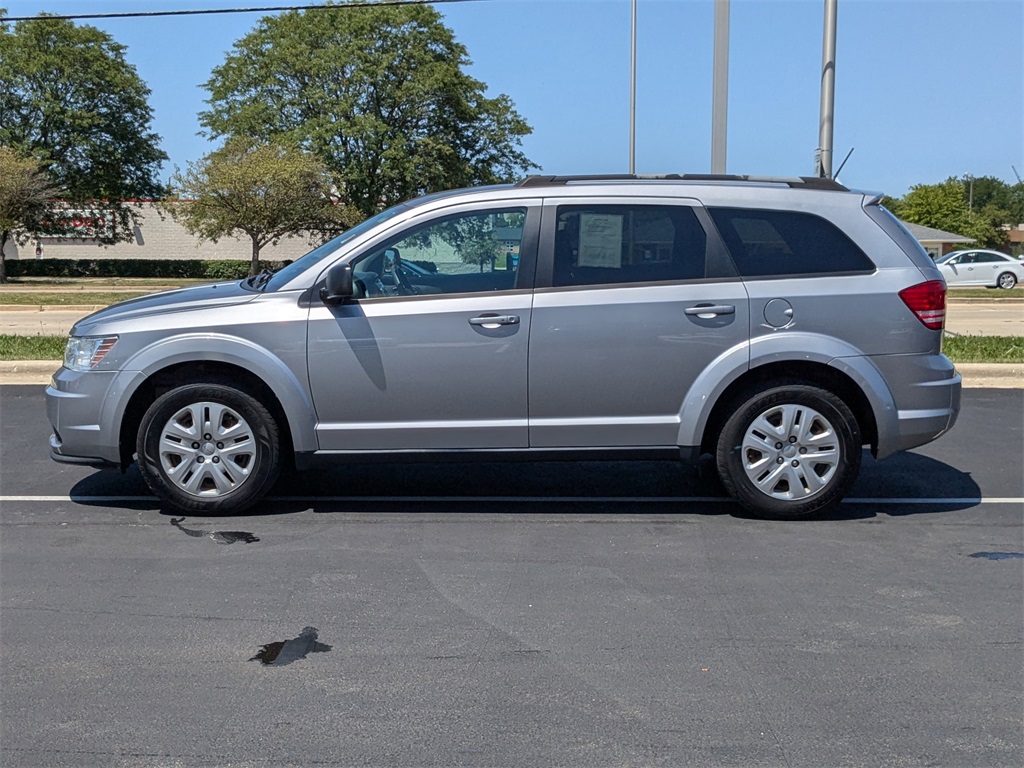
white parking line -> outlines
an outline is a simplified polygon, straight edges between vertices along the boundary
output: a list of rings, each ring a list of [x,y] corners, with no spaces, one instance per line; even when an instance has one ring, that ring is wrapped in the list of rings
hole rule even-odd
[[[266,497],[264,501],[314,503],[319,502],[382,502],[397,503],[420,502],[452,502],[503,503],[514,502],[531,503],[540,502],[563,503],[735,503],[733,499],[726,497],[634,497],[612,496],[280,496]],[[842,501],[847,504],[888,505],[994,504],[1024,504],[1024,497],[963,497],[897,498],[847,498]],[[0,502],[146,502],[157,501],[156,496],[68,495],[0,495]]]

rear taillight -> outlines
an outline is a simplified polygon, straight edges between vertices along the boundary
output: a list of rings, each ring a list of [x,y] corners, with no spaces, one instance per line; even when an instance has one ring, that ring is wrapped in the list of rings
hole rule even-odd
[[[899,292],[900,297],[908,307],[927,328],[934,330],[942,330],[944,326],[945,312],[946,285],[944,281],[938,280],[933,280],[909,287]]]

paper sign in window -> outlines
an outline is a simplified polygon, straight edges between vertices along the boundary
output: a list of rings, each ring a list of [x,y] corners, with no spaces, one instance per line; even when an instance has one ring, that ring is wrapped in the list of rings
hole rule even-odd
[[[622,262],[623,227],[623,216],[611,214],[600,214],[580,213],[579,245],[577,262],[578,266],[608,268],[621,268]]]

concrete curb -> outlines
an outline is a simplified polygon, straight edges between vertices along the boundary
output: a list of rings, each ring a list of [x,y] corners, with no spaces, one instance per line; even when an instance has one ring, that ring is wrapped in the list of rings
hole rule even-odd
[[[965,388],[985,388],[1024,389],[1024,364],[996,364],[967,363],[957,365],[957,369],[963,377]],[[31,385],[45,385],[61,364],[59,360],[45,360],[41,361],[0,361],[0,385],[26,384]]]
[[[46,304],[20,304],[16,305],[4,304],[0,304],[0,313],[15,312],[44,312],[61,311],[91,313],[105,308],[111,305],[105,304],[70,304],[66,305]]]

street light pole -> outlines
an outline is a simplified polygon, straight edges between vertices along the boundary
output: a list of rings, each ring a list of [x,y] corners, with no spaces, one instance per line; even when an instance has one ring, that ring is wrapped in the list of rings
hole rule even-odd
[[[824,178],[832,178],[835,77],[837,6],[838,0],[825,0],[820,112],[819,125],[819,145],[817,153],[815,175]]]
[[[729,0],[715,0],[713,70],[712,135],[712,152],[711,173],[716,174],[725,174],[726,170],[728,85],[729,32],[729,17],[730,9]]]
[[[629,146],[629,174],[635,174],[635,145],[636,103],[636,60],[637,38],[637,0],[632,0],[632,18],[631,51],[630,98],[630,123]]]

